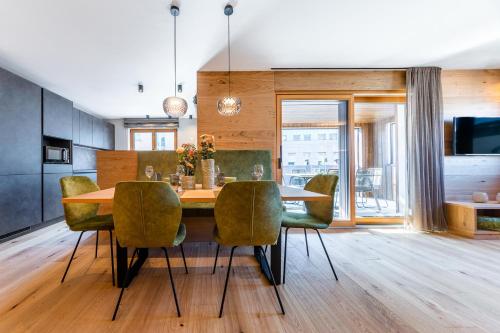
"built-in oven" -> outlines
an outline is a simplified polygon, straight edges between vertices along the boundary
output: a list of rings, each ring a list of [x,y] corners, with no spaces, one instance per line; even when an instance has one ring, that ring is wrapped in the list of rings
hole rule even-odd
[[[44,149],[44,163],[48,163],[69,164],[70,162],[69,150],[68,148],[49,146],[45,146]]]

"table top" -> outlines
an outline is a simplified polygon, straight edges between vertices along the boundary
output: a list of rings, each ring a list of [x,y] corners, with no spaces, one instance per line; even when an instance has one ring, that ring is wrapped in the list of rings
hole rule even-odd
[[[301,189],[299,188],[295,188],[279,185],[282,201],[317,201],[330,200],[330,196]],[[113,203],[115,188],[110,188],[108,189],[102,190],[71,197],[63,198],[61,203]],[[181,202],[216,202],[217,193],[222,188],[215,188],[211,190],[201,189],[201,185],[197,183],[197,188],[194,190],[186,190],[178,194]]]

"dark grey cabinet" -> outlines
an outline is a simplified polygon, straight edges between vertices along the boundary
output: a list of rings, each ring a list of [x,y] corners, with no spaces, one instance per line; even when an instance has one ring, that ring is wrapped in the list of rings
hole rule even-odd
[[[0,68],[0,175],[23,174],[40,174],[41,170],[41,88],[38,86],[14,74]]]
[[[50,91],[43,88],[43,135],[63,139],[72,140],[73,132],[73,103],[69,100]]]
[[[73,114],[72,118],[73,122],[72,126],[73,136],[73,144],[79,144],[80,142],[80,112],[78,109],[74,108],[73,110]]]
[[[0,176],[0,235],[4,235],[40,223],[42,219],[42,208],[41,204],[42,200],[41,196],[42,192],[41,183],[41,173],[34,175],[20,175]]]
[[[94,117],[92,119],[93,128],[92,133],[92,146],[96,148],[103,148],[104,140],[104,121],[101,119]]]
[[[43,221],[46,222],[54,220],[63,217],[64,213],[63,207],[61,202],[62,196],[59,182],[60,178],[67,176],[71,176],[73,173],[56,173],[52,174],[43,174]]]
[[[114,150],[115,148],[115,128],[114,124],[106,122],[105,121],[104,128],[104,141],[103,148],[109,150]]]
[[[92,121],[93,117],[88,114],[84,112],[80,111],[79,114],[79,118],[80,124],[79,122],[80,134],[80,140],[79,140],[81,145],[90,146],[92,146]]]

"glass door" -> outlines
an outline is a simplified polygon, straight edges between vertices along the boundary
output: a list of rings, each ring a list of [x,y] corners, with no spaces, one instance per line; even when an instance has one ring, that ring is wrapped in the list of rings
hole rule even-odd
[[[278,95],[278,114],[281,138],[279,147],[280,155],[280,167],[277,171],[283,185],[299,188],[303,188],[308,181],[317,174],[333,174],[339,176],[339,181],[334,199],[334,221],[350,221],[350,165],[348,128],[349,100],[330,96]],[[286,202],[288,211],[304,211],[303,202]]]
[[[390,97],[386,100],[380,98],[375,102],[371,102],[369,98],[364,98],[361,103],[356,99],[354,106],[354,117],[355,157],[356,155],[354,189],[355,215],[357,223],[403,223],[405,200],[405,120],[405,102],[391,102]]]

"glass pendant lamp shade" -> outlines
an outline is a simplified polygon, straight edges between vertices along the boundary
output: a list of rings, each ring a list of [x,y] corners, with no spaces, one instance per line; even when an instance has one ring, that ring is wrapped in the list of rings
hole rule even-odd
[[[186,114],[188,106],[187,102],[183,98],[177,97],[177,92],[176,88],[177,84],[176,75],[177,74],[176,67],[176,18],[180,13],[179,7],[172,5],[170,8],[170,12],[174,19],[174,92],[174,96],[168,97],[163,101],[163,109],[165,113],[169,116],[178,118],[183,116]]]
[[[227,17],[227,23],[228,29],[227,33],[228,45],[228,95],[222,98],[217,101],[217,110],[220,115],[225,116],[233,116],[239,114],[241,109],[241,102],[240,98],[231,96],[231,68],[230,29],[230,22],[229,18],[233,13],[233,7],[231,4],[227,4],[224,9],[224,13]]]
[[[241,101],[239,98],[235,97],[228,96],[226,97],[222,97],[224,98],[218,100],[217,105],[217,110],[221,116],[231,116],[236,115],[240,112],[241,108]]]
[[[182,98],[174,96],[170,97],[167,97],[163,102],[163,109],[166,114],[173,117],[181,117],[185,115],[187,111],[188,106],[186,101]]]

